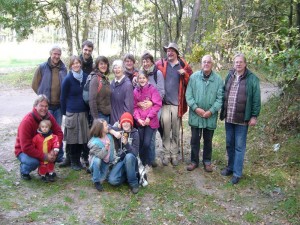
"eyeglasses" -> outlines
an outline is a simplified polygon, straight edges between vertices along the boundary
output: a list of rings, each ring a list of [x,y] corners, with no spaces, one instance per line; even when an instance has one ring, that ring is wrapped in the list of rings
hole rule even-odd
[[[211,64],[213,62],[211,61],[202,61],[202,64]]]

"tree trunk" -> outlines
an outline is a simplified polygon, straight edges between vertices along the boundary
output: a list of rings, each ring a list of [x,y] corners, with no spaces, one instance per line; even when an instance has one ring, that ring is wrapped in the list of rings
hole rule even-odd
[[[99,15],[100,17],[98,23],[97,39],[97,52],[99,56],[100,54],[100,31],[102,18],[103,10],[104,1],[102,0],[101,3],[100,15]]]
[[[63,22],[66,33],[66,39],[68,47],[68,54],[70,57],[73,53],[73,44],[72,27],[70,22],[70,18],[67,7],[67,1],[64,1],[62,4],[61,15],[62,13]]]
[[[200,8],[201,4],[201,0],[195,0],[194,4],[193,9],[190,26],[188,36],[187,34],[187,39],[186,48],[184,52],[184,54],[192,52],[191,51],[192,45],[194,41],[195,33],[196,32],[199,21]]]
[[[82,42],[88,39],[89,32],[89,28],[90,24],[89,25],[90,19],[90,15],[91,5],[93,1],[94,0],[90,0],[86,2],[85,13],[84,11],[83,25],[83,29]]]

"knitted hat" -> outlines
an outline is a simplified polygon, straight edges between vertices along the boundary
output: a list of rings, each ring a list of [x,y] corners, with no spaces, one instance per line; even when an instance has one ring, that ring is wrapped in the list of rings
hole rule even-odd
[[[130,126],[133,126],[133,117],[129,112],[125,112],[125,114],[124,112],[120,118],[120,124],[122,128],[122,125],[124,122],[128,122],[132,125]]]

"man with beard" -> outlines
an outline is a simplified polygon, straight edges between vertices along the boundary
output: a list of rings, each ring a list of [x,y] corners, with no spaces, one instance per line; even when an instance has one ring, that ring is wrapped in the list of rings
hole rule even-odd
[[[92,72],[93,68],[93,61],[92,54],[94,46],[92,42],[87,40],[82,43],[82,52],[80,56],[80,58],[82,62],[82,68],[83,72],[89,75]]]

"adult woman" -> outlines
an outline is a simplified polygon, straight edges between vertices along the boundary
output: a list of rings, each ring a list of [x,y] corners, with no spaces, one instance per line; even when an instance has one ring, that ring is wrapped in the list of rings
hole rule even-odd
[[[109,63],[108,59],[104,56],[100,56],[96,59],[95,66],[95,67],[91,74],[92,74],[92,78],[90,84],[89,101],[90,111],[92,116],[94,120],[98,118],[102,118],[106,120],[109,124],[111,109],[111,95],[110,84],[107,76],[109,72]]]
[[[130,79],[126,76],[124,75],[124,71],[123,64],[122,60],[115,60],[113,63],[112,68],[115,78],[112,82],[110,87],[112,92],[111,97],[111,111],[110,124],[112,125],[119,120],[119,119],[124,112],[128,112],[132,114],[133,114],[133,90],[132,85]]]
[[[70,70],[67,76],[64,80],[62,84],[61,103],[61,107],[63,115],[65,115],[65,125],[64,138],[70,150],[71,168],[75,170],[80,170],[82,166],[80,160],[81,153],[85,147],[88,141],[88,106],[84,102],[82,97],[83,87],[85,83],[87,78],[87,74],[83,73],[81,68],[82,62],[78,56],[72,56],[70,60],[69,68]]]

